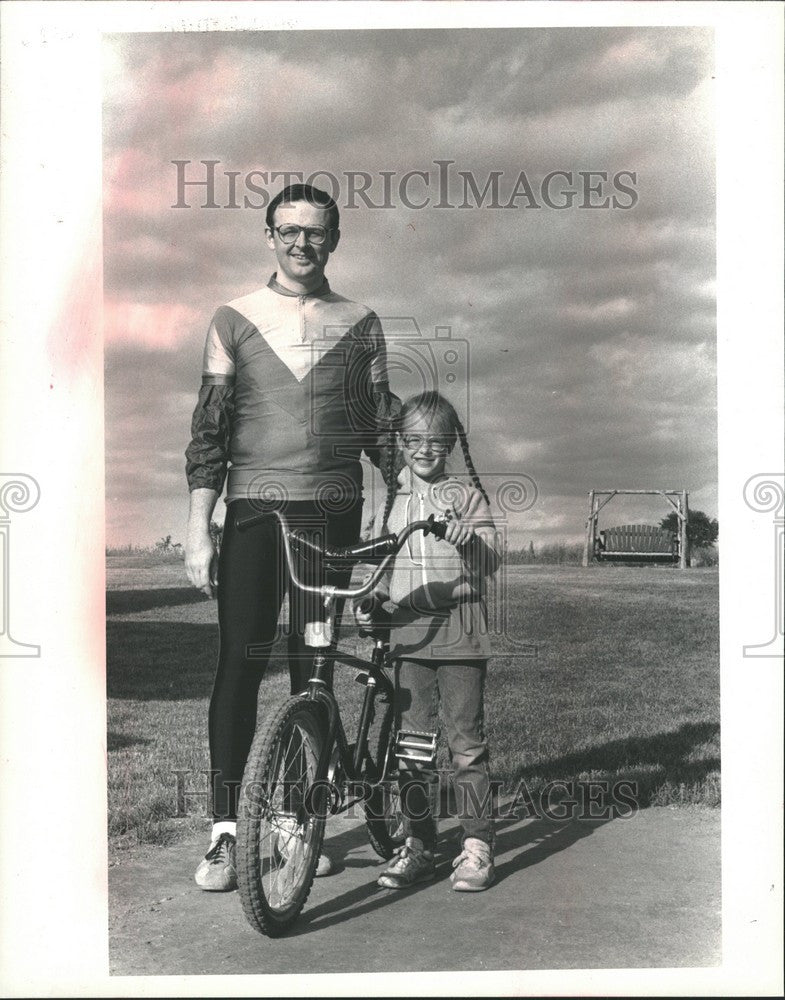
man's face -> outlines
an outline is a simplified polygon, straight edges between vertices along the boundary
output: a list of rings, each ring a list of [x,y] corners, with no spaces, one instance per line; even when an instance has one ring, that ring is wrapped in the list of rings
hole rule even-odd
[[[275,252],[280,271],[292,281],[312,284],[317,279],[321,280],[330,254],[337,246],[340,233],[336,230],[328,231],[325,242],[320,245],[316,245],[306,239],[306,233],[301,231],[294,242],[288,245],[283,242],[277,231],[272,231],[268,228],[266,232],[267,245]],[[276,208],[273,221],[276,229],[288,225],[296,225],[302,227],[321,227],[329,230],[329,211],[304,201],[291,203],[283,203]]]

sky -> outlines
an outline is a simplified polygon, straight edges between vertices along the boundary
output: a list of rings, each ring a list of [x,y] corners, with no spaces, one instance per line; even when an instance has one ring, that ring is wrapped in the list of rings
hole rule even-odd
[[[149,544],[166,535],[183,542],[188,507],[184,462],[207,328],[216,307],[265,284],[275,267],[263,233],[264,201],[284,184],[272,172],[323,173],[315,183],[328,188],[336,179],[342,239],[327,267],[332,288],[373,308],[382,320],[390,351],[392,389],[403,396],[431,379],[465,414],[473,458],[513,546],[582,539],[591,489],[687,489],[691,508],[717,516],[713,39],[708,28],[631,28],[233,32],[113,35],[104,44],[104,232],[107,545]],[[600,525],[660,520],[670,509],[662,498],[617,498],[604,510]],[[216,161],[213,208],[202,185],[178,189],[178,168],[187,180],[205,180],[204,160]],[[362,183],[367,174],[370,205],[350,190]],[[484,187],[496,171],[500,205]],[[368,490],[379,482],[368,467]]]

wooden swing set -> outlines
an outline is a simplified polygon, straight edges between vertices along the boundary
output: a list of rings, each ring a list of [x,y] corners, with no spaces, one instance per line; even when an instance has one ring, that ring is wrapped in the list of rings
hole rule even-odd
[[[587,520],[583,556],[583,566],[587,567],[594,562],[649,563],[676,563],[681,570],[689,567],[689,548],[687,536],[688,514],[688,491],[662,490],[628,490],[618,489],[604,491],[590,490],[590,512]],[[598,531],[598,517],[601,510],[617,495],[661,495],[675,510],[678,520],[678,532],[672,532],[662,528],[644,524],[624,525]]]

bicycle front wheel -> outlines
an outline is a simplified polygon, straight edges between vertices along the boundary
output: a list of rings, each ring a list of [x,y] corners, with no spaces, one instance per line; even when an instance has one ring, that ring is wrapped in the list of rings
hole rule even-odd
[[[237,851],[238,888],[244,912],[251,926],[267,936],[281,936],[295,922],[310,892],[324,836],[325,814],[314,791],[318,765],[325,738],[325,724],[322,710],[316,703],[295,697],[287,700],[257,733],[250,751],[243,780],[243,794],[238,822]]]

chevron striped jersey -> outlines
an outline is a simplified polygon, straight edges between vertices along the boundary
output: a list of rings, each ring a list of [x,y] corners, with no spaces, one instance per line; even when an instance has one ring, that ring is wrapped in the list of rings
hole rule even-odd
[[[310,500],[325,495],[348,499],[360,495],[362,487],[361,453],[364,449],[373,462],[379,465],[378,430],[397,401],[389,392],[385,344],[380,322],[374,312],[333,292],[326,280],[317,291],[302,296],[279,285],[274,274],[265,287],[218,308],[210,325],[205,345],[202,384],[192,422],[192,439],[186,451],[186,474],[190,490],[202,487],[221,491],[228,472],[227,501],[239,498]]]

